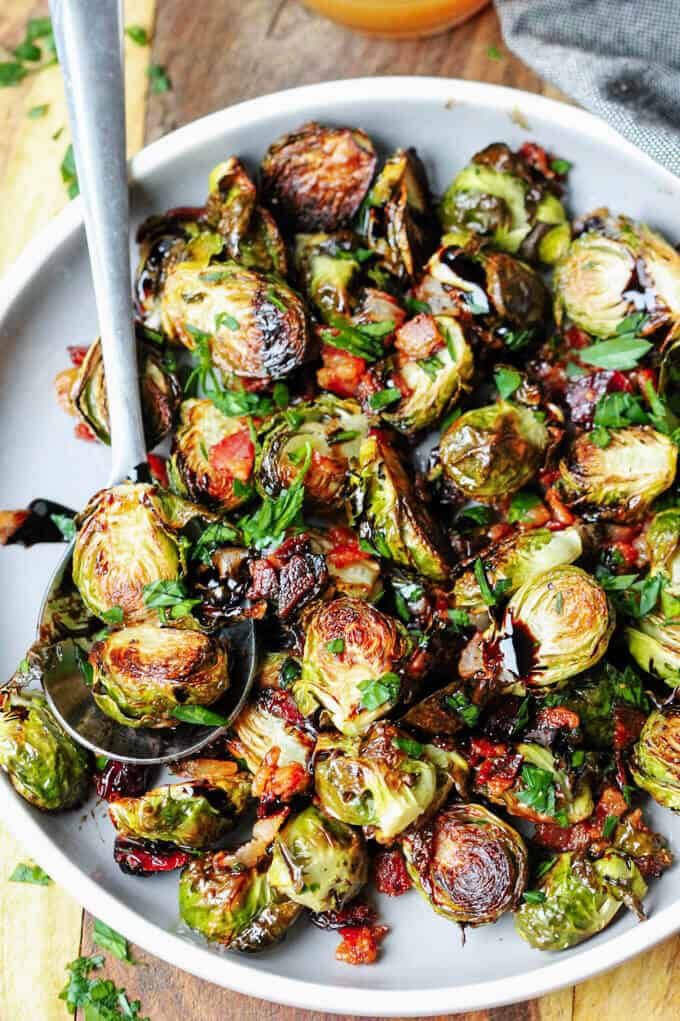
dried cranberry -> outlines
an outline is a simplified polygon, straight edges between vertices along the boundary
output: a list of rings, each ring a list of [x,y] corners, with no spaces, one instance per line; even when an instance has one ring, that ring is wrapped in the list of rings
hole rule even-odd
[[[145,793],[149,785],[150,769],[146,766],[110,760],[104,768],[95,774],[95,785],[98,797],[110,802],[126,797],[138,797]]]
[[[188,853],[175,848],[170,848],[150,842],[145,843],[121,837],[117,837],[114,843],[114,860],[124,873],[136,876],[147,876],[156,873],[171,871],[181,868],[191,860],[192,856]]]

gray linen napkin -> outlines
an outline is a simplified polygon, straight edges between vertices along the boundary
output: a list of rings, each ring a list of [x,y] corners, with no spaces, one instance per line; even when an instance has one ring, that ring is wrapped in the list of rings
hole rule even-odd
[[[680,175],[680,0],[495,0],[506,46],[538,73],[584,106],[602,117],[628,139],[674,173]]]

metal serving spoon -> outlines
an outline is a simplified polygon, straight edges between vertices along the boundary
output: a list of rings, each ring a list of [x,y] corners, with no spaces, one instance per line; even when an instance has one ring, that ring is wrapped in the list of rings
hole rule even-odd
[[[144,479],[147,469],[131,302],[129,235],[129,206],[125,135],[124,86],[122,55],[122,5],[114,0],[52,0],[50,5],[55,39],[64,80],[96,300],[106,378],[111,441],[112,465],[109,486],[129,478]],[[79,742],[97,754],[127,762],[161,763],[194,753],[206,745],[226,728],[182,724],[167,730],[135,729],[118,724],[98,709],[78,667],[72,639],[55,645],[41,680],[51,708],[63,727]],[[224,629],[231,646],[231,687],[214,709],[229,720],[239,711],[253,682],[256,663],[255,631],[252,621]],[[73,546],[71,542],[51,580],[41,607],[38,631],[39,640],[50,617],[50,605],[64,583],[70,580]]]

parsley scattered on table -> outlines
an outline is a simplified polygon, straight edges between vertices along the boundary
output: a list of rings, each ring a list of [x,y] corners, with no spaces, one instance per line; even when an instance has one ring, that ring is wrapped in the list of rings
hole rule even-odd
[[[171,90],[172,87],[170,79],[165,68],[161,65],[153,64],[147,70],[147,75],[150,81],[150,86],[152,94],[160,94]]]
[[[17,865],[9,878],[10,882],[24,883],[38,885],[48,885],[52,882],[49,876],[39,865],[25,862],[22,862]]]
[[[94,955],[90,957],[79,957],[67,966],[69,974],[67,984],[58,996],[66,1003],[67,1010],[74,1016],[79,1007],[83,1008],[86,1021],[117,1021],[122,1018],[126,1021],[150,1021],[149,1017],[142,1017],[139,1012],[141,1006],[140,1001],[130,1001],[124,989],[117,988],[113,981],[97,977],[92,978],[90,974],[103,966],[105,958],[101,955]]]
[[[149,43],[149,36],[147,30],[143,26],[137,25],[129,25],[125,27],[125,33],[137,46],[147,46]]]
[[[99,919],[95,919],[93,933],[93,940],[95,944],[110,952],[119,959],[125,962],[133,964],[135,963],[130,954],[127,940],[115,930]]]

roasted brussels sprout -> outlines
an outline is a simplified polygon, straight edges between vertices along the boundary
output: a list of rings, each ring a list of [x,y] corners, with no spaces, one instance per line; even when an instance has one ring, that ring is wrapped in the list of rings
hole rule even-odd
[[[362,826],[366,835],[385,845],[422,816],[435,802],[440,803],[438,787],[442,782],[435,761],[428,755],[433,746],[421,746],[409,740],[406,734],[390,724],[377,723],[362,737],[350,738],[326,733],[320,734],[315,753],[315,781],[317,798],[325,814],[350,825]],[[410,753],[415,750],[420,753],[417,758]]]
[[[324,531],[317,529],[308,531],[312,550],[324,554],[330,583],[338,594],[376,602],[383,590],[379,558],[360,548],[358,535],[352,529],[342,526],[336,526]]]
[[[226,161],[219,164],[212,170],[209,180],[209,194],[203,219],[224,239],[223,254],[247,268],[257,269],[265,272],[275,272],[281,276],[286,276],[287,265],[285,245],[272,214],[257,204],[256,188],[238,159],[231,157]]]
[[[288,821],[278,833],[274,843],[272,861],[267,876],[270,886],[280,894],[315,912],[340,909],[361,890],[368,878],[368,859],[364,842],[360,833],[339,820],[326,817],[315,806],[310,806]]]
[[[278,766],[284,766],[297,762],[307,770],[314,748],[315,739],[303,726],[303,720],[295,710],[295,705],[289,692],[269,688],[260,693],[254,701],[247,704],[233,722],[228,739],[228,746],[232,754],[245,762],[252,774],[258,771],[266,754],[274,748],[279,749]],[[278,668],[280,672],[285,663],[295,662],[284,656]]]
[[[602,661],[595,670],[573,680],[561,695],[559,703],[578,713],[580,727],[589,746],[600,749],[607,749],[613,746],[617,723],[622,713],[645,713],[650,710],[642,681],[633,668],[628,666],[621,672],[610,663]]]
[[[97,704],[108,716],[130,727],[168,728],[179,723],[172,710],[185,705],[211,705],[229,688],[228,648],[221,639],[206,635],[199,631],[143,624],[114,631],[93,646],[88,657],[93,670],[91,691]]]
[[[653,797],[658,803],[675,811],[680,811],[680,710],[671,707],[661,711],[655,711],[650,714],[644,726],[634,750],[630,763],[631,772],[635,783]]]
[[[120,798],[109,805],[109,816],[118,833],[123,836],[146,840],[168,842],[185,849],[206,849],[214,847],[235,824],[236,819],[244,812],[250,793],[250,779],[245,773],[236,773],[231,777],[223,779],[217,787],[209,783],[189,782],[165,785],[149,791],[141,796]]]
[[[226,416],[209,399],[191,399],[182,402],[180,423],[173,439],[172,453],[168,465],[168,474],[172,490],[182,496],[228,511],[237,508],[249,499],[255,456],[255,447],[252,441],[248,419]]]
[[[411,434],[435,424],[451,409],[471,378],[473,370],[472,353],[459,322],[450,316],[431,316],[422,314],[405,324],[397,333],[396,354],[375,367],[370,374],[382,392],[387,387],[396,387],[395,394],[400,394],[400,399],[387,405],[380,413],[383,420],[401,432]],[[370,408],[372,399],[369,395],[368,402]]]
[[[455,922],[473,927],[495,921],[506,911],[516,909],[527,882],[527,851],[521,836],[510,826],[480,804],[456,804],[442,810],[429,822],[405,835],[402,844],[409,873],[418,891],[437,913]]]
[[[126,625],[156,618],[156,611],[147,606],[144,598],[146,586],[158,581],[177,580],[185,571],[185,544],[178,533],[192,518],[206,516],[206,512],[190,503],[162,491],[151,485],[125,483],[97,493],[79,516],[81,524],[76,539],[73,556],[73,579],[87,607],[98,617],[119,607]]]
[[[395,450],[380,435],[372,434],[364,440],[359,451],[360,483],[361,488],[358,497],[362,521],[360,531],[367,534],[382,555],[433,580],[445,580],[450,569],[438,540],[437,529],[426,508],[418,497]]]
[[[615,614],[605,592],[595,579],[577,566],[562,564],[531,578],[515,592],[507,608],[498,642],[507,671],[529,686],[544,690],[562,688],[569,678],[588,669],[598,662],[605,653],[615,625]]]
[[[514,350],[524,347],[542,334],[549,314],[550,295],[540,274],[525,263],[505,253],[481,249],[473,242],[461,247],[453,236],[445,235],[440,248],[431,258],[413,292],[416,298],[427,303],[433,313],[453,315],[469,321],[470,327],[483,342],[498,347],[502,345]]]
[[[12,691],[6,688],[0,695],[0,766],[6,771],[13,786],[21,797],[43,811],[56,811],[74,807],[81,803],[87,795],[91,776],[91,763],[89,754],[59,727],[42,694]]]
[[[680,621],[676,618],[665,619],[663,613],[652,612],[638,619],[625,629],[625,639],[631,656],[640,667],[647,672],[662,679],[674,689],[680,681]]]
[[[353,298],[352,287],[359,275],[361,262],[356,253],[357,242],[354,234],[348,230],[332,234],[297,234],[295,240],[295,263],[297,272],[305,293],[320,316],[327,323],[334,324],[338,318],[350,315],[356,302]]]
[[[645,533],[645,545],[650,575],[662,574],[666,580],[665,590],[673,595],[680,595],[680,507],[670,507],[655,514]]]
[[[383,268],[399,279],[411,279],[418,273],[436,246],[439,231],[433,208],[425,169],[414,148],[397,150],[385,163],[368,195],[361,230],[366,236],[369,247],[376,252]]]
[[[603,338],[613,337],[621,330],[626,319],[639,311],[641,297],[650,313],[644,328],[652,330],[676,322],[680,313],[680,254],[663,238],[643,224],[637,224],[627,217],[610,215],[608,209],[599,209],[585,219],[586,230],[574,240],[555,270],[554,285],[556,294],[555,311],[558,324],[566,314],[572,323],[591,334]]]
[[[307,352],[308,330],[304,306],[298,294],[281,279],[244,268],[235,262],[225,262],[208,267],[197,261],[186,261],[175,265],[168,273],[162,293],[162,324],[168,337],[192,350],[206,349],[214,366],[228,382],[235,377],[263,386],[288,374],[302,363]]]
[[[510,596],[524,583],[552,568],[564,564],[570,564],[579,559],[583,552],[583,542],[580,530],[573,525],[558,531],[551,531],[546,528],[538,528],[513,534],[507,539],[495,544],[483,558],[486,577],[490,586],[494,588],[502,581],[505,595]],[[468,567],[457,577],[452,592],[455,607],[475,612],[481,611],[486,608],[475,569]]]
[[[264,200],[281,222],[301,231],[331,231],[349,224],[364,198],[372,179],[376,161],[376,155],[371,141],[363,131],[344,127],[330,128],[311,121],[292,133],[283,136],[270,146],[263,160],[261,169]]]
[[[520,253],[523,257],[551,265],[561,257],[569,244],[570,229],[564,208],[547,178],[537,173],[520,152],[514,153],[504,143],[494,143],[477,153],[468,165],[456,177],[444,194],[440,207],[440,216],[444,226],[488,237],[494,246],[512,253]]]
[[[654,500],[672,485],[676,472],[678,449],[669,437],[648,426],[631,426],[610,431],[608,445],[602,447],[594,443],[589,433],[582,434],[574,440],[566,456],[560,463],[560,489],[566,503],[584,516],[622,523],[635,523],[643,517]]]
[[[342,506],[347,498],[351,484],[350,471],[356,464],[361,443],[368,430],[368,423],[358,404],[350,400],[343,401],[330,395],[324,395],[312,403],[296,405],[287,412],[275,418],[263,441],[256,468],[257,484],[262,493],[276,498],[284,489],[288,489],[298,476],[306,453],[311,450],[311,460],[305,474],[305,502],[318,511],[329,510]]]
[[[549,431],[535,413],[527,407],[499,400],[496,404],[474,409],[463,414],[450,425],[441,436],[439,447],[439,459],[446,478],[466,497],[486,503],[492,503],[520,489],[530,481],[540,467],[549,443]]]
[[[161,350],[155,343],[141,341],[138,346],[138,357],[140,369],[140,388],[145,434],[148,448],[152,449],[168,434],[173,424],[181,400],[181,389],[177,376],[166,367]],[[97,438],[106,444],[110,444],[108,402],[100,339],[91,345],[78,369],[75,380],[70,392],[70,402],[77,415],[94,433]]]
[[[604,929],[615,917],[624,902],[636,908],[648,889],[635,864],[626,856],[614,850],[609,850],[595,861],[569,853],[560,854],[550,869],[541,879],[538,887],[531,897],[526,899],[514,917],[518,934],[533,947],[542,950],[558,950],[577,945]]]
[[[275,893],[267,881],[268,858],[253,865],[244,865],[237,857],[226,852],[216,852],[207,854],[189,863],[182,871],[179,884],[179,911],[184,922],[209,940],[245,952],[255,952],[273,944],[282,938],[301,912],[301,906]]]
[[[373,721],[383,716],[395,706],[408,688],[408,681],[403,675],[415,646],[402,624],[363,600],[340,597],[317,607],[307,625],[301,675],[292,688],[300,712],[307,717],[321,705],[337,730],[348,735],[362,734]]]
[[[160,325],[161,294],[168,273],[174,264],[186,258],[187,251],[191,251],[207,265],[210,257],[221,252],[224,240],[217,235],[202,229],[199,220],[202,210],[187,208],[149,217],[139,228],[137,238],[140,250],[140,260],[137,269],[134,290],[137,313],[147,326],[157,329]]]

